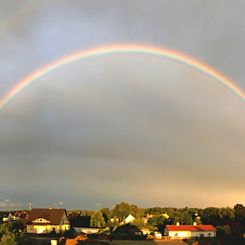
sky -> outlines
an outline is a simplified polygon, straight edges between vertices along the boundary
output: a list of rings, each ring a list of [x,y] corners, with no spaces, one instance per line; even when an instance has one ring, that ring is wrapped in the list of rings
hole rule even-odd
[[[216,80],[192,67],[172,59],[149,54],[125,53],[106,54],[73,61],[46,74],[24,89],[0,110],[0,209],[11,209],[54,206],[67,208],[96,209],[110,207],[123,200],[141,207],[183,207],[232,206],[237,203],[245,203],[245,182],[244,178],[245,164],[245,102]],[[241,0],[218,0],[212,1],[190,0],[129,0],[108,1],[94,0],[87,1],[79,0],[21,0],[0,1],[0,97],[2,97],[22,79],[34,71],[59,58],[77,51],[112,44],[141,44],[175,50],[207,64],[225,75],[244,91],[245,16],[243,12],[245,2]]]

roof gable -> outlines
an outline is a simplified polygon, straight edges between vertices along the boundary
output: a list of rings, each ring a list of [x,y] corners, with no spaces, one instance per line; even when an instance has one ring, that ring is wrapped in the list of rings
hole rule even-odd
[[[34,220],[31,221],[34,223],[50,223],[50,221],[42,217],[38,218]]]

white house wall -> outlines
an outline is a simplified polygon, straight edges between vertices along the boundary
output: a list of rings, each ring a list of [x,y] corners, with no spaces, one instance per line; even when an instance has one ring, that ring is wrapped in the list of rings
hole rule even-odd
[[[200,236],[207,237],[215,237],[216,236],[216,232],[212,231],[195,231],[197,232],[193,232],[191,233],[192,237],[202,237]]]
[[[191,232],[189,231],[169,231],[168,235],[173,238],[190,238],[191,236]]]

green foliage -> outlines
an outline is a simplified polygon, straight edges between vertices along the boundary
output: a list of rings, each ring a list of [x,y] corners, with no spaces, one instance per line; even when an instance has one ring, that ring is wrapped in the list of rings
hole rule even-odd
[[[18,243],[16,242],[17,236],[14,232],[14,227],[13,223],[7,222],[0,225],[0,245],[14,245]]]
[[[143,219],[141,218],[136,218],[132,223],[132,225],[135,225],[136,227],[140,227],[145,225]]]
[[[101,212],[97,212],[93,214],[90,221],[90,226],[93,227],[104,227],[105,225],[105,221],[103,216]]]
[[[125,202],[121,202],[121,203],[115,205],[111,211],[110,216],[112,218],[116,217],[120,220],[118,221],[121,222],[130,214],[134,216],[135,217],[139,217],[141,213],[136,205],[131,205]]]
[[[63,233],[64,237],[69,238],[74,238],[76,233],[75,230],[76,229],[71,228],[71,229],[66,231]]]
[[[215,226],[219,225],[220,216],[219,215],[219,209],[214,207],[208,207],[203,210],[202,216],[201,218],[203,223],[206,224],[211,224]]]
[[[111,233],[117,229],[119,225],[119,220],[117,218],[113,218],[111,222],[111,219],[108,223],[108,225],[110,229],[110,233]]]
[[[108,208],[103,208],[99,210],[101,211],[99,212],[101,212],[106,223],[108,223],[110,219],[110,209]]]
[[[0,237],[6,233],[8,232],[12,232],[13,228],[13,223],[9,222],[5,222],[7,223],[2,223],[0,226]]]
[[[186,225],[190,225],[193,224],[193,220],[192,213],[185,209],[183,210],[178,209],[180,210],[175,209],[177,210],[172,210],[172,211],[169,215],[170,217],[168,221],[169,224],[176,224],[178,222],[180,224]]]
[[[142,234],[142,233],[135,225],[129,224],[119,226],[112,234],[112,238],[114,239],[127,240],[145,240],[146,238],[146,236]]]
[[[226,208],[220,208],[219,211],[220,225],[224,225],[228,224],[235,219],[235,214],[234,210],[228,207]]]
[[[14,233],[8,232],[6,233],[2,236],[0,241],[0,245],[15,245],[17,244],[16,239],[16,237]]]
[[[215,226],[228,224],[232,221],[234,220],[235,216],[234,210],[233,210],[230,208],[220,208],[210,207],[205,209],[204,209],[202,213],[202,222],[205,224],[211,224]]]
[[[139,208],[135,205],[124,202],[122,202],[115,205],[111,210],[108,208],[102,208],[99,213],[94,211],[79,211],[81,220],[76,217],[70,217],[71,223],[74,226],[87,226],[100,227],[106,225],[109,229],[106,233],[111,233],[116,230],[129,214],[131,214],[135,217],[135,221],[131,223],[137,227],[141,227],[147,226],[144,222],[144,218],[150,218],[147,223],[153,227],[158,227],[159,230],[168,224],[176,224],[177,222],[184,225],[191,225],[194,221],[198,224],[210,224],[216,227],[224,234],[229,235],[236,234],[242,235],[245,230],[245,207],[241,204],[235,205],[233,209],[228,207],[224,208],[209,207],[204,209],[196,208],[179,208],[167,207]],[[103,220],[101,217],[102,214]]]
[[[167,219],[162,215],[156,215],[154,216],[148,220],[148,224],[151,226],[156,227],[163,226],[165,223]]]
[[[130,213],[131,209],[129,208],[131,208],[129,204],[124,202],[122,202],[120,203],[115,205],[115,206],[111,211],[111,217],[116,217],[118,218],[120,222],[124,220]]]
[[[241,204],[236,204],[234,207],[234,212],[236,221],[237,221],[245,225],[245,207]]]
[[[222,235],[226,236],[231,234],[231,230],[229,225],[227,224],[225,225],[224,225],[216,227],[218,231],[217,233],[221,234]]]
[[[130,205],[130,214],[134,216],[134,217],[138,216],[138,211],[139,211],[137,206],[135,205]]]
[[[146,216],[148,214],[153,215],[160,215],[164,213],[166,213],[166,208],[156,207],[152,207],[154,208],[149,208],[145,209],[144,213],[145,213]]]
[[[15,221],[10,223],[13,225],[11,225],[12,227],[11,226],[12,231],[15,231],[16,232],[24,230],[24,224],[20,221]]]

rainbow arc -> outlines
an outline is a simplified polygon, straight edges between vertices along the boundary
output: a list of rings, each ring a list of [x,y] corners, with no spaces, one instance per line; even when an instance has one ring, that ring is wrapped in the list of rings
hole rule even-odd
[[[213,78],[222,85],[230,91],[235,95],[239,97],[245,103],[245,92],[240,88],[230,79],[218,71],[211,67],[185,54],[173,50],[160,47],[138,44],[114,44],[112,45],[101,46],[97,47],[83,50],[73,53],[69,54],[58,59],[36,70],[25,77],[18,82],[6,93],[0,98],[0,109],[4,107],[7,104],[29,85],[48,73],[53,71],[58,68],[70,63],[74,62],[78,60],[109,54],[124,53],[135,53],[153,55],[167,58],[183,63]]]

